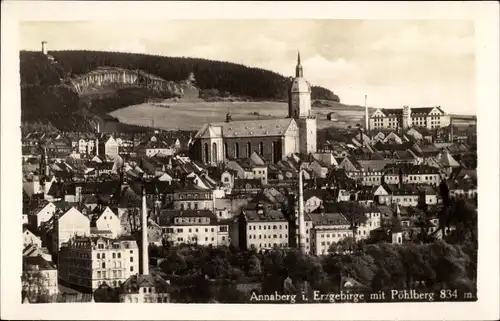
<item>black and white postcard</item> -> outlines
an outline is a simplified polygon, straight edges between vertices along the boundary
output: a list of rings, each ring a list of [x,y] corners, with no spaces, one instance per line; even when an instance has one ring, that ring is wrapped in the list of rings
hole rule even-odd
[[[403,2],[387,3],[353,2],[110,2],[6,1],[2,3],[2,319],[257,319],[261,320],[392,319],[492,320],[499,318],[498,101],[498,4],[493,2]]]

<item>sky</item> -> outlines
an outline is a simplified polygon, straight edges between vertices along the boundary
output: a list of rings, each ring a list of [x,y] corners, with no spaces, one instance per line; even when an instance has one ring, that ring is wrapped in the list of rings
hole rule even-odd
[[[20,46],[22,50],[39,50],[41,40],[47,41],[49,50],[101,50],[192,57],[226,61],[272,70],[288,77],[294,75],[297,51],[300,51],[305,78],[312,84],[328,88],[338,95],[343,103],[364,105],[366,94],[368,106],[380,108],[397,108],[404,105],[415,106],[441,106],[446,112],[454,114],[475,114],[475,46],[474,25],[472,21],[457,20],[314,20],[172,20],[157,22],[146,21],[126,22],[117,21],[103,22],[23,22],[20,27]]]

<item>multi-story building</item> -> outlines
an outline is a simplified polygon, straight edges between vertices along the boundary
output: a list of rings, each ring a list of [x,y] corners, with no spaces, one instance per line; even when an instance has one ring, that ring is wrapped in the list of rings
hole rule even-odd
[[[43,295],[52,295],[58,293],[58,270],[50,261],[45,260],[43,256],[39,255],[37,256],[23,256],[23,263],[22,286],[23,290],[26,294]]]
[[[225,245],[229,245],[229,233],[227,223],[218,222],[214,213],[210,210],[161,210],[157,219],[157,223],[161,228],[164,240],[174,245],[183,244],[193,244],[218,246]]]
[[[100,231],[109,231],[112,238],[116,238],[122,234],[122,228],[120,220],[116,214],[107,206],[95,219],[95,227]]]
[[[432,107],[421,107],[411,108],[408,106],[404,106],[400,109],[378,109],[370,116],[369,123],[369,127],[371,130],[376,129],[387,128],[391,129],[402,128],[405,130],[411,127],[424,127],[428,129],[434,129],[448,126],[450,122],[450,117],[442,110],[440,106]]]
[[[258,202],[255,209],[243,209],[238,221],[238,236],[237,240],[233,240],[236,245],[242,249],[249,249],[254,248],[258,250],[278,248],[284,248],[289,246],[289,223],[282,211],[270,208]]]
[[[139,250],[135,240],[117,239],[110,239],[102,237],[73,237],[63,244],[59,252],[58,263],[59,279],[61,284],[78,290],[84,292],[92,292],[100,286],[103,282],[112,287],[119,287],[129,276],[139,273]]]
[[[201,188],[195,185],[189,185],[184,188],[180,189],[174,191],[173,198],[173,203],[174,209],[179,210],[204,210],[208,209],[210,210],[214,209],[213,190]]]
[[[52,239],[52,247],[53,251],[57,251],[63,243],[68,241],[71,237],[78,236],[90,236],[90,221],[87,216],[83,215],[80,211],[73,207],[71,208],[59,216],[56,214],[54,215],[54,219]]]
[[[344,239],[353,236],[353,232],[347,219],[341,213],[310,213],[309,216],[311,217],[314,228],[311,234],[311,251],[316,255],[324,255],[329,253],[331,246]]]
[[[383,177],[383,183],[390,184],[399,184],[400,182],[404,184],[426,184],[438,186],[441,181],[441,175],[438,169],[434,167],[425,165],[401,164],[391,164],[386,166]]]
[[[122,284],[119,296],[119,301],[123,303],[170,303],[170,293],[172,288],[169,286],[169,282],[160,277],[149,275],[133,275]]]
[[[99,145],[97,149],[99,149],[97,151],[99,155],[105,155],[113,159],[117,156],[119,155],[119,145],[115,138],[111,135],[104,135],[98,141]]]
[[[46,201],[47,200],[42,200],[37,207],[30,211],[28,215],[28,221],[31,227],[35,229],[38,229],[42,223],[49,221],[52,217],[57,209],[54,203]]]

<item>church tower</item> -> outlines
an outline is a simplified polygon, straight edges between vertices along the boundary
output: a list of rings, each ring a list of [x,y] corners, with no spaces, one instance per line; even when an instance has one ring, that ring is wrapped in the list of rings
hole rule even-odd
[[[301,154],[307,155],[316,152],[317,138],[317,127],[316,118],[311,109],[311,85],[303,78],[303,69],[300,58],[300,53],[298,53],[295,78],[291,82],[289,90],[289,118],[294,118],[299,128],[299,144],[298,149]]]

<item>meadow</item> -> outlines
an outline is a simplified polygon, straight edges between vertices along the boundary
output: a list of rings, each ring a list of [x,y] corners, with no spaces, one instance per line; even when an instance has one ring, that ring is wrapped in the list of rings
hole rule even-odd
[[[165,130],[197,130],[206,122],[220,122],[225,121],[226,115],[229,111],[233,120],[254,120],[286,117],[288,112],[287,104],[280,102],[201,102],[166,102],[164,105],[169,107],[162,107],[156,104],[143,104],[131,106],[114,111],[108,114],[117,118],[122,123],[133,125],[159,128]],[[312,111],[316,114],[318,121],[318,129],[330,127],[343,127],[352,126],[363,122],[364,110],[361,106],[351,106],[332,102],[328,103],[332,106],[313,107]],[[330,112],[334,112],[334,121],[327,120],[327,116]]]

